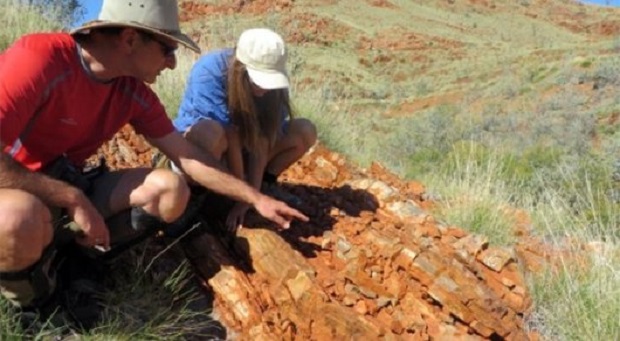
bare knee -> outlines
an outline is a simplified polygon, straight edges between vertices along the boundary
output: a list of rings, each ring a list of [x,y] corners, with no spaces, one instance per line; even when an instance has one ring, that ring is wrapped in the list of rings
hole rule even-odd
[[[315,144],[317,140],[317,130],[315,125],[309,120],[304,118],[296,119],[292,121],[291,120],[290,133],[296,136],[300,142],[299,148],[303,149],[304,152],[311,148]]]
[[[152,199],[145,208],[148,212],[157,216],[167,222],[171,222],[178,218],[183,212],[189,199],[190,192],[186,182],[182,176],[166,169],[154,169],[146,178],[144,184],[149,190]]]
[[[225,127],[215,120],[203,119],[196,123],[195,125],[191,126],[185,134],[186,139],[202,149],[210,153],[219,160],[228,148],[228,139]]]
[[[0,225],[0,271],[14,271],[21,270],[35,263],[41,256],[44,249],[53,241],[53,231],[50,212],[43,202],[34,196],[24,191],[8,189],[1,189],[0,194],[0,215],[3,221]]]

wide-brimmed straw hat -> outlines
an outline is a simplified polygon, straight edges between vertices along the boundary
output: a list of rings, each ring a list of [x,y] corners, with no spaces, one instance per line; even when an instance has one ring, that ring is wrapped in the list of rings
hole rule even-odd
[[[176,41],[194,51],[200,54],[200,49],[197,44],[180,30],[178,10],[178,5],[176,0],[104,0],[97,20],[88,22],[81,26],[72,30],[70,34],[86,33],[91,29],[103,27],[130,27],[138,29]]]
[[[236,48],[236,58],[245,65],[249,76],[253,83],[266,90],[280,89],[289,87],[289,81],[286,69],[286,64],[287,54],[284,42],[281,36],[272,30],[265,28],[255,28],[244,31],[240,36]]]

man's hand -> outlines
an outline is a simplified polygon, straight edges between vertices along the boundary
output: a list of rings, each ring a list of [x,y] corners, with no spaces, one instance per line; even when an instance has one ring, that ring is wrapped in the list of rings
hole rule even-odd
[[[67,209],[69,216],[77,226],[78,230],[84,234],[77,241],[81,244],[87,246],[96,246],[105,250],[109,249],[110,238],[108,230],[102,217],[83,192],[71,185],[40,172],[32,172],[17,162],[8,154],[0,152],[0,188],[15,188],[33,194],[50,207],[62,207]],[[0,150],[2,146],[0,141]]]
[[[77,224],[83,234],[83,235],[77,238],[77,242],[82,245],[89,247],[98,247],[107,251],[110,247],[110,239],[109,232],[103,218],[89,200],[84,196],[80,196],[75,205],[67,208],[69,217]]]
[[[148,139],[149,143],[164,153],[186,174],[195,182],[214,192],[228,197],[236,201],[252,203],[257,212],[264,217],[274,222],[284,229],[289,228],[292,220],[297,219],[308,222],[308,218],[298,211],[281,202],[264,195],[244,181],[226,172],[218,160],[211,154],[202,150],[184,138],[180,133],[175,131],[163,137],[155,139]]]
[[[290,207],[283,202],[274,199],[261,193],[259,199],[256,203],[255,206],[256,211],[264,217],[274,222],[279,225],[281,229],[288,229],[293,219],[297,219],[305,222],[309,220],[309,218],[297,210]]]

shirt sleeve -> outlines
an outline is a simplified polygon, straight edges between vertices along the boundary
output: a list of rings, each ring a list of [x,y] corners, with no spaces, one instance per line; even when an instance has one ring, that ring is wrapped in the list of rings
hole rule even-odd
[[[153,91],[142,83],[138,83],[134,97],[143,99],[139,101],[134,101],[135,108],[131,111],[137,114],[132,116],[130,123],[136,132],[150,138],[161,138],[175,130],[170,119],[167,115],[165,109],[158,98]]]
[[[0,57],[0,140],[6,145],[12,145],[17,140],[33,117],[37,109],[42,103],[46,95],[46,91],[50,82],[49,77],[52,67],[49,56],[42,54],[19,45],[15,45],[3,53]]]
[[[226,66],[214,59],[197,68],[188,83],[188,91],[194,92],[194,110],[199,119],[203,118],[215,120],[225,125],[230,125],[230,118],[227,105],[227,100],[225,84],[226,80]]]

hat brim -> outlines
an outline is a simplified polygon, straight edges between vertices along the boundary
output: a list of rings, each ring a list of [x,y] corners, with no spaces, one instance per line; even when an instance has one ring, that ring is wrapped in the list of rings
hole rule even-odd
[[[180,32],[166,32],[158,29],[133,22],[117,22],[96,20],[87,23],[69,32],[72,35],[82,33],[87,33],[87,31],[95,28],[108,27],[129,27],[138,29],[173,40],[197,53],[201,53],[200,47],[190,38],[186,35]]]
[[[290,86],[288,77],[285,72],[273,71],[269,71],[269,72],[246,67],[249,76],[253,83],[257,85],[261,88],[267,90],[272,90],[286,88]]]

